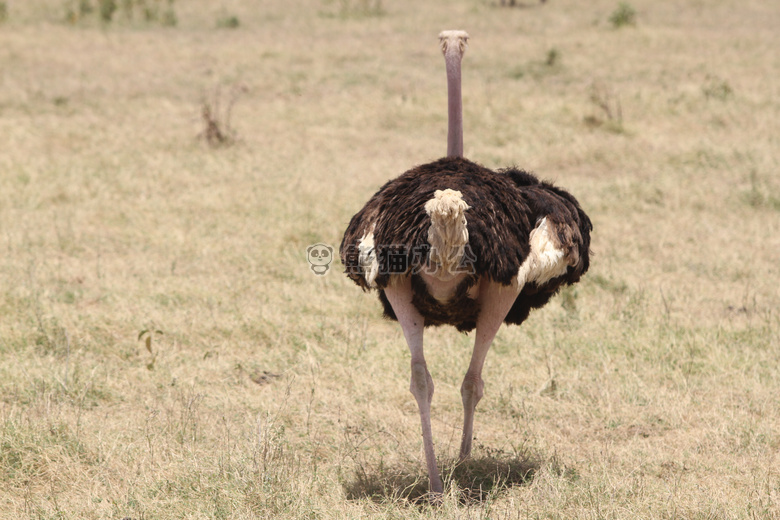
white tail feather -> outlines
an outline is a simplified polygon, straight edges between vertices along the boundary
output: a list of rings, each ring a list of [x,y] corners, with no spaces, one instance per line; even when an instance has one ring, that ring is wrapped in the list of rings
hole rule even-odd
[[[373,231],[375,226],[373,224],[370,229],[361,239],[358,245],[359,254],[358,261],[360,266],[363,271],[366,282],[369,287],[376,287],[375,280],[378,274],[378,262],[376,256]]]
[[[433,198],[426,202],[424,209],[431,219],[431,225],[428,232],[428,241],[431,246],[430,259],[431,265],[437,267],[436,276],[443,279],[450,278],[456,273],[465,253],[465,247],[468,243],[469,237],[465,212],[470,207],[462,198],[462,193],[453,189],[436,190]]]
[[[554,232],[545,216],[531,232],[529,238],[530,246],[530,253],[519,269],[517,279],[519,288],[528,283],[543,284],[552,279],[566,273],[568,265],[565,252],[557,245],[557,241],[551,236]]]

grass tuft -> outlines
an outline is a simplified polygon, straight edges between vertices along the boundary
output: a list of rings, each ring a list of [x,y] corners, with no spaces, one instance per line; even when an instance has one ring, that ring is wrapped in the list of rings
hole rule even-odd
[[[374,18],[384,16],[386,12],[382,5],[382,0],[323,0],[327,8],[319,14],[324,17],[346,19]]]
[[[637,15],[635,8],[631,5],[625,2],[621,2],[615,10],[611,14],[609,17],[609,21],[614,28],[619,28],[627,26],[635,26]]]
[[[105,26],[118,23],[131,23],[138,21],[172,27],[177,25],[178,20],[173,0],[121,0],[121,4],[115,0],[69,0],[65,5],[65,21],[70,24],[82,24],[89,25],[90,21],[97,20]]]
[[[707,99],[713,99],[721,101],[726,101],[734,96],[734,91],[730,84],[727,81],[717,77],[709,76],[702,88],[702,92]]]

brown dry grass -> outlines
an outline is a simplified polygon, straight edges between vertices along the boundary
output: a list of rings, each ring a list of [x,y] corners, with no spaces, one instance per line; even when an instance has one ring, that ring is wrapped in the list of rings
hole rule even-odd
[[[10,1],[0,33],[0,513],[2,518],[686,518],[770,518],[780,516],[780,370],[780,183],[777,174],[780,152],[780,10],[771,2],[755,0],[660,2],[633,0],[637,26],[614,29],[608,20],[619,2],[558,0],[508,9],[489,1],[360,3],[267,1],[175,2],[177,25],[64,23],[65,1]],[[378,304],[334,271],[324,278],[311,275],[303,250],[316,241],[337,245],[349,218],[385,180],[445,152],[444,73],[435,35],[443,28],[466,28],[473,38],[464,63],[466,155],[490,167],[518,164],[574,192],[595,222],[592,270],[584,279],[518,328],[502,329],[485,366],[486,394],[477,414],[477,462],[464,472],[449,464],[452,491],[438,508],[415,506],[406,490],[423,476],[416,406],[408,391],[408,353],[397,325],[380,320]],[[436,384],[434,430],[441,459],[454,457],[459,439],[460,381],[468,359],[471,339],[444,328],[427,333],[427,354]],[[237,141],[214,150],[202,144],[201,101],[219,86],[247,86],[230,119]],[[238,29],[217,27],[229,15],[241,20]],[[148,351],[139,332],[156,329]],[[480,494],[494,477],[506,482]]]

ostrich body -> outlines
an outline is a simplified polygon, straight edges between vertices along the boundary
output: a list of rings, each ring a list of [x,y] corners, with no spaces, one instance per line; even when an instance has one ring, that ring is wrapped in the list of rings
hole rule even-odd
[[[494,171],[463,158],[460,66],[469,36],[463,31],[444,31],[439,36],[446,63],[448,83],[448,157],[414,168],[384,185],[352,219],[345,233],[339,252],[348,276],[365,290],[377,289],[386,317],[399,321],[411,353],[411,392],[418,403],[431,493],[440,494],[443,489],[436,462],[431,429],[431,403],[434,387],[423,353],[424,327],[449,324],[464,332],[476,329],[474,350],[461,387],[464,415],[460,460],[470,457],[475,407],[483,395],[482,369],[490,346],[502,322],[521,325],[532,309],[542,307],[562,285],[575,283],[588,268],[591,222],[572,195],[523,171],[513,168]]]

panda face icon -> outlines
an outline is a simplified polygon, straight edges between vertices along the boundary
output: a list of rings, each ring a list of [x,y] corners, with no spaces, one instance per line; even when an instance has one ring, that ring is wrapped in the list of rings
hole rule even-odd
[[[323,243],[317,243],[308,247],[306,251],[307,255],[307,260],[310,264],[310,268],[315,274],[320,276],[326,274],[330,268],[330,264],[333,260],[333,247]]]

